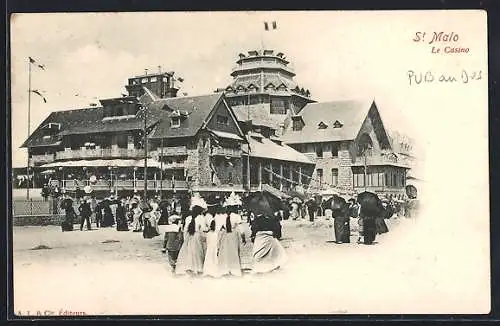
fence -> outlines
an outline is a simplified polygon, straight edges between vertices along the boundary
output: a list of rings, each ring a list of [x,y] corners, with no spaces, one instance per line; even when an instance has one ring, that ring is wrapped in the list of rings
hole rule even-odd
[[[12,201],[12,208],[14,216],[26,216],[47,215],[51,215],[64,214],[64,212],[60,209],[59,200],[55,199],[50,199],[46,201],[33,199],[27,200],[16,199]]]

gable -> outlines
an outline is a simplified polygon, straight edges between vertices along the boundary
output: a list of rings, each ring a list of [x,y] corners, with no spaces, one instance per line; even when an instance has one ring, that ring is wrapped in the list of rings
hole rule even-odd
[[[366,137],[367,134],[373,143],[374,149],[377,151],[386,150],[390,150],[391,148],[388,135],[386,130],[383,124],[382,119],[374,102],[368,112],[355,140],[354,144],[356,147],[362,137]]]
[[[225,101],[220,101],[217,106],[212,112],[206,127],[212,130],[227,132],[235,134],[240,135],[240,131],[237,122],[226,105]]]

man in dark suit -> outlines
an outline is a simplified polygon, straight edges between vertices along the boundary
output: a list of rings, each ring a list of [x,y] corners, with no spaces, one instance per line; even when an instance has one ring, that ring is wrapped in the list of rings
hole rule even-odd
[[[82,232],[84,223],[86,221],[87,226],[87,230],[91,230],[90,218],[92,214],[91,205],[90,207],[91,200],[89,199],[83,202],[79,207],[79,208],[81,219],[80,229]]]

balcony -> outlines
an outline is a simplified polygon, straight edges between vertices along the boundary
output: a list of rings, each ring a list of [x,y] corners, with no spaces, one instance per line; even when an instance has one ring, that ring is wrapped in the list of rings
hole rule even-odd
[[[177,146],[175,147],[169,147],[157,148],[156,151],[159,156],[179,156],[188,155],[187,147],[185,146]]]
[[[87,149],[69,150],[57,152],[55,156],[56,160],[78,159],[99,158],[135,158],[144,156],[144,151],[141,149],[130,149],[116,148],[112,149],[106,148],[108,149]]]
[[[213,147],[211,155],[214,156],[220,156],[237,157],[241,157],[242,153],[242,150],[240,149],[229,148],[217,147]]]
[[[389,154],[385,154],[383,155],[376,155],[366,156],[366,165],[370,166],[377,165],[390,165],[404,167],[410,168],[410,162],[402,156],[398,156]],[[365,166],[365,157],[361,156],[356,158],[356,159],[352,166]]]
[[[50,181],[52,186],[59,186],[68,191],[76,191],[77,186],[81,189],[88,185],[91,186],[92,190],[96,191],[135,190],[141,191],[144,187],[144,180],[137,180],[99,180],[92,184],[89,180],[62,180],[62,182],[55,180]],[[187,181],[179,180],[171,181],[173,180],[147,180],[148,191],[153,191],[162,189],[167,190],[177,189],[178,190],[187,190],[188,186]]]
[[[291,73],[294,73],[294,69],[292,65],[291,64],[285,65],[281,63],[277,62],[259,61],[251,61],[253,62],[248,62],[237,65],[232,68],[232,73],[245,70],[256,69],[266,68],[269,69],[282,69]]]
[[[42,154],[40,155],[32,155],[29,160],[29,165],[32,166],[39,164],[51,163],[52,162],[55,160],[55,155],[53,154]]]

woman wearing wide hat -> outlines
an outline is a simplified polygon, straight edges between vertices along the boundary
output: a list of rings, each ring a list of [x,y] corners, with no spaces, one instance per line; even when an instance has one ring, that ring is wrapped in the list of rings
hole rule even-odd
[[[242,276],[241,268],[240,247],[240,237],[243,244],[246,244],[245,236],[239,227],[242,222],[241,216],[238,213],[238,207],[242,205],[240,197],[233,192],[226,200],[223,205],[226,209],[226,215],[225,222],[222,226],[218,261],[219,271],[221,275],[225,275]]]
[[[206,224],[205,217],[203,213],[207,208],[206,202],[200,196],[191,197],[191,215],[186,217],[184,225],[184,241],[179,253],[176,265],[175,272],[178,275],[190,274],[191,275],[197,275],[202,273],[205,255],[205,252],[202,239],[203,233],[206,229]]]

